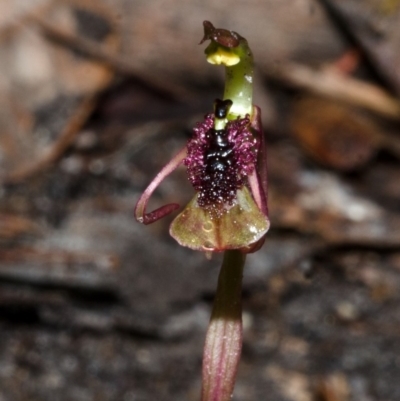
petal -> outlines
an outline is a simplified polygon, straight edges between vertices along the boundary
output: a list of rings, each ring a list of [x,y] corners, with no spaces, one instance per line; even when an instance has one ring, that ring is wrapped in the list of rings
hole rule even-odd
[[[267,216],[262,213],[253,199],[248,189],[245,187],[237,191],[237,197],[235,205],[228,210],[220,217],[211,218],[210,212],[206,209],[200,207],[197,202],[197,195],[187,206],[182,213],[178,215],[172,223],[170,229],[170,234],[180,245],[188,247],[195,250],[210,251],[223,251],[229,249],[240,249],[256,242],[264,236],[268,230],[270,224]]]
[[[262,126],[261,115],[261,109],[257,106],[253,106],[253,113],[251,121],[251,126],[254,131],[259,142],[258,157],[256,172],[256,177],[249,177],[249,181],[253,180],[250,184],[252,188],[252,192],[255,188],[254,184],[257,183],[258,189],[256,190],[260,192],[260,196],[259,198],[261,202],[260,209],[268,215],[268,188],[267,165],[267,157],[265,139],[263,130]],[[254,192],[252,196],[256,196]]]

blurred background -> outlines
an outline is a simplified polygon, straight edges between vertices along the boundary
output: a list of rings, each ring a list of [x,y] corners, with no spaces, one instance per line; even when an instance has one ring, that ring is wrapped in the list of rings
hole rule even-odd
[[[262,107],[268,147],[269,203],[272,226],[262,251],[248,257],[244,280],[244,347],[234,399],[288,401],[399,401],[400,395],[400,0],[289,0],[215,1],[153,0],[0,0],[0,401],[45,400],[104,401],[199,400],[202,348],[220,264],[220,254],[207,261],[203,254],[179,247],[167,234],[171,216],[147,227],[133,220],[134,203],[152,178],[186,142],[196,121],[212,110],[213,99],[222,95],[223,69],[205,63],[202,20],[211,20],[216,27],[235,30],[248,39],[257,61],[255,102]],[[151,207],[169,202],[184,204],[194,195],[183,170],[179,169],[156,190]]]

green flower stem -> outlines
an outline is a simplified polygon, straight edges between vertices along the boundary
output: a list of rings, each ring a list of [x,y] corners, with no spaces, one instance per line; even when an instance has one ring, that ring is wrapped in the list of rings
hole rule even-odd
[[[202,401],[230,401],[233,391],[242,347],[242,312],[241,295],[243,270],[245,262],[245,254],[238,250],[230,250],[224,252],[224,257],[218,281],[218,285],[209,326],[207,333],[203,357],[203,376]]]
[[[224,65],[226,74],[225,79],[225,83],[224,100],[230,99],[233,103],[227,119],[235,119],[240,116],[242,118],[247,114],[252,115],[253,106],[252,102],[253,94],[253,86],[254,64],[252,52],[248,45],[247,40],[236,33],[231,31],[219,30],[212,27],[210,32],[205,31],[205,38],[211,39],[211,42],[205,50],[208,63],[219,65]],[[223,35],[225,40],[219,40]],[[221,45],[221,42],[230,46]]]
[[[227,119],[234,119],[239,116],[243,117],[247,114],[252,115],[253,83],[254,66],[252,53],[247,44],[246,40],[242,39],[240,44],[237,50],[240,60],[238,64],[231,66],[226,66],[226,72],[224,98],[232,100],[233,104]]]

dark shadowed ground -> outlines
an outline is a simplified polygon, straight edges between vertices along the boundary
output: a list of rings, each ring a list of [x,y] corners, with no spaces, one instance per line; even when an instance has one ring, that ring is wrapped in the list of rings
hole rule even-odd
[[[284,401],[400,401],[400,2],[396,0],[278,0],[238,2],[219,1],[69,0],[0,1],[0,401],[100,401],[199,400],[202,347],[218,275],[221,254],[207,260],[204,255],[179,247],[167,233],[172,217],[144,227],[133,219],[134,203],[155,174],[189,139],[193,125],[209,111],[222,90],[222,70],[206,63],[200,42],[204,18],[244,35],[252,45],[257,63],[256,101],[262,108],[268,147],[270,190],[269,204],[272,226],[263,249],[248,257],[243,289],[245,334],[243,352],[234,399]],[[174,201],[183,205],[194,196],[183,169],[179,169],[156,190],[152,207]]]

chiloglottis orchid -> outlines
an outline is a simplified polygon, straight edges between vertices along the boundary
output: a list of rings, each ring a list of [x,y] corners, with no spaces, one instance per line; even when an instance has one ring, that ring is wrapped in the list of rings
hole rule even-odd
[[[206,115],[203,120],[194,127],[192,137],[187,144],[157,175],[140,197],[135,208],[135,217],[141,223],[150,224],[178,209],[179,204],[167,204],[151,212],[146,212],[146,207],[150,197],[159,184],[180,165],[186,166],[189,180],[195,191],[195,196],[178,216],[171,222],[170,234],[180,245],[207,252],[239,249],[243,252],[253,252],[261,246],[270,225],[268,217],[267,198],[267,175],[266,156],[260,109],[252,104],[253,80],[253,57],[246,40],[235,32],[216,28],[209,22],[205,20],[203,42],[207,40],[211,41],[205,52],[209,63],[220,65],[224,65],[226,69],[226,82],[223,100],[216,99],[212,113]]]

